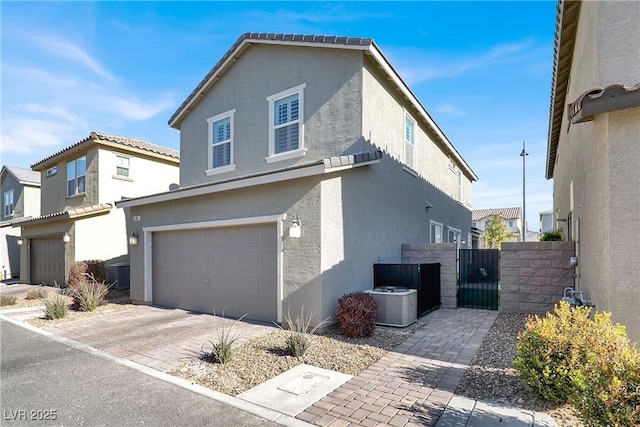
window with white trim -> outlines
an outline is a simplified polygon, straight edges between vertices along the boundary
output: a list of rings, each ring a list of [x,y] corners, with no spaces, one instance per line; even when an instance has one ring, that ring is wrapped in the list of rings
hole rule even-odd
[[[407,114],[405,114],[404,133],[404,151],[405,163],[409,168],[415,169],[416,148],[415,143],[415,121]]]
[[[46,175],[47,177],[52,176],[57,174],[57,167],[55,166],[50,168],[49,168],[46,173]]]
[[[82,156],[82,157],[67,163],[67,196],[72,196],[86,192],[86,156]]]
[[[431,221],[430,224],[430,242],[433,243],[442,243],[442,229],[443,227],[441,223],[436,223],[438,222]]]
[[[284,153],[295,152],[303,149],[303,145],[304,91],[306,83],[271,96],[266,99],[269,101],[269,122],[270,126],[269,131],[269,156],[276,156]]]
[[[457,177],[458,197],[458,201],[462,202],[463,200],[463,185],[462,172],[458,168],[457,173]]]
[[[130,159],[128,156],[120,155],[116,155],[116,175],[122,177],[129,177]]]
[[[207,119],[209,126],[209,155],[208,166],[209,170],[217,170],[217,172],[229,169],[234,163],[234,119],[235,109],[234,109]]]
[[[4,206],[3,212],[5,217],[8,217],[13,216],[14,212],[14,190],[9,190],[4,193],[3,202],[3,208]]]

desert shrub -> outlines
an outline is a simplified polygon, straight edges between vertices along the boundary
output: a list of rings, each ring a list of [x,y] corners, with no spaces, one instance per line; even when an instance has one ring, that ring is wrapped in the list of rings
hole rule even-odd
[[[562,232],[559,230],[554,230],[550,231],[544,232],[540,238],[540,241],[561,241],[562,239]]]
[[[44,312],[47,319],[57,319],[64,318],[68,312],[67,299],[65,295],[57,293],[46,297],[42,299],[45,308]]]
[[[17,300],[15,296],[0,296],[0,306],[12,305],[16,303],[16,299]]]
[[[98,260],[89,260],[87,261],[77,261],[72,264],[69,270],[69,274],[68,283],[70,287],[74,287],[81,283],[86,281],[87,276],[91,276],[98,282],[107,282],[107,273],[104,261]]]
[[[586,363],[572,375],[575,391],[572,397],[571,402],[581,415],[586,426],[640,426],[640,353],[637,348],[627,346],[613,354],[590,352]]]
[[[378,302],[369,294],[362,292],[354,292],[344,295],[338,299],[337,319],[341,332],[346,336],[355,338],[369,336],[373,333],[375,326],[378,306]]]
[[[233,346],[240,336],[238,332],[232,333],[231,329],[248,314],[246,314],[233,322],[230,326],[218,329],[218,336],[216,342],[209,340],[200,347],[203,354],[202,358],[206,361],[222,364],[226,363],[232,359],[234,350]]]
[[[587,307],[571,308],[567,302],[563,301],[555,306],[554,314],[549,313],[543,318],[536,316],[529,319],[523,332],[519,335],[516,347],[517,352],[514,364],[524,382],[541,396],[553,402],[567,402],[574,392],[573,374],[587,362],[592,351],[598,351],[604,354],[614,354],[628,344],[624,327],[618,324],[613,325],[610,320],[610,313],[598,313],[590,317],[591,309]]]
[[[108,295],[109,287],[105,282],[98,282],[94,277],[90,276],[85,278],[85,280],[77,283],[72,287],[70,288],[69,293],[71,295],[78,310],[87,312],[94,311],[98,306],[107,304],[105,298]]]
[[[324,320],[314,327],[310,329],[311,322],[315,315],[315,311],[305,315],[304,310],[304,306],[301,307],[300,315],[294,319],[288,311],[284,317],[288,327],[288,332],[285,341],[287,351],[293,356],[298,358],[303,356],[311,345],[311,339],[307,336],[316,332],[318,328],[327,323],[329,318]]]
[[[33,289],[27,292],[26,299],[29,300],[42,299],[47,297],[48,295],[48,291],[42,287],[40,288]]]

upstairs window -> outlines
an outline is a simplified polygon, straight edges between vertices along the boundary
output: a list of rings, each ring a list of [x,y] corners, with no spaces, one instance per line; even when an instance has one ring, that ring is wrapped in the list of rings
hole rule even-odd
[[[462,202],[463,200],[463,182],[462,173],[458,168],[457,173],[457,177],[458,197],[458,201]]]
[[[415,141],[415,122],[410,118],[408,114],[405,114],[404,137],[404,151],[405,163],[409,168],[415,169],[415,160],[416,156]]]
[[[86,192],[86,155],[68,163],[67,164],[67,196],[72,196]]]
[[[14,212],[14,190],[10,190],[4,193],[3,207],[4,207],[3,213],[4,211],[4,216],[7,217],[13,216]]]
[[[130,159],[129,157],[121,155],[116,155],[116,175],[122,177],[129,177]]]
[[[226,171],[234,162],[234,116],[235,110],[232,110],[207,119],[209,126],[209,155],[208,166],[209,170],[218,170],[215,172],[220,172],[222,167]]]
[[[292,153],[297,152],[303,149],[303,128],[302,123],[304,115],[303,112],[303,90],[306,85],[304,84],[279,93],[266,98],[269,102],[270,127],[269,142],[270,143],[269,152],[269,156],[276,156],[285,153]]]
[[[52,176],[57,174],[57,167],[54,166],[54,167],[48,169],[46,173],[46,175],[47,177]]]

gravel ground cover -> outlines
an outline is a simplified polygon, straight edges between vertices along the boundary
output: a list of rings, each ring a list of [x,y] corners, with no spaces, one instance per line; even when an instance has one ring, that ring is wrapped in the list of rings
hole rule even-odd
[[[584,426],[576,412],[570,405],[554,405],[539,398],[527,389],[512,366],[516,353],[515,345],[518,333],[524,329],[528,315],[519,313],[500,313],[494,324],[483,341],[471,365],[466,371],[456,393],[473,399],[497,401],[515,406],[547,413],[555,419],[559,426]]]

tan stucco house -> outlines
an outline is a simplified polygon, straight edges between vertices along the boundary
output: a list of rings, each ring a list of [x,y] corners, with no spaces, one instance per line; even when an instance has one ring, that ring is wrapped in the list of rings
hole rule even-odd
[[[611,311],[613,320],[625,325],[633,341],[640,342],[640,202],[640,4],[636,2],[616,1],[591,2],[561,1],[558,7],[546,172],[546,177],[554,180],[554,198],[555,228],[562,230],[565,239],[574,241],[577,258],[575,285],[595,304],[597,311]]]
[[[40,215],[19,220],[13,223],[22,227],[21,266],[20,279],[29,282],[61,285],[66,282],[70,266],[74,261],[91,260],[103,260],[107,265],[115,263],[128,261],[128,245],[129,237],[124,210],[115,208],[115,202],[125,197],[134,197],[165,190],[178,181],[179,152],[138,139],[93,132],[89,136],[32,165],[32,170],[40,174],[41,188]]]
[[[359,38],[247,33],[241,36],[190,94],[169,120],[169,126],[179,130],[181,143],[180,187],[173,191],[118,202],[116,206],[130,209],[130,227],[143,237],[131,251],[131,298],[136,301],[234,317],[246,314],[249,319],[281,322],[286,313],[316,312],[315,321],[334,316],[338,298],[348,292],[372,288],[374,262],[400,263],[402,242],[461,242],[469,238],[471,219],[471,183],[478,179],[372,39]]]
[[[508,207],[506,208],[477,209],[472,211],[472,227],[477,228],[482,234],[495,215],[500,217],[512,235],[508,242],[518,242],[523,241],[522,228],[522,207]],[[480,240],[480,248],[484,247],[481,238]]]
[[[29,169],[12,166],[3,166],[0,175],[0,185],[2,197],[2,208],[0,226],[0,280],[15,279],[20,278],[20,247],[22,243],[20,226],[14,226],[14,223],[28,217],[40,216],[40,174]]]

